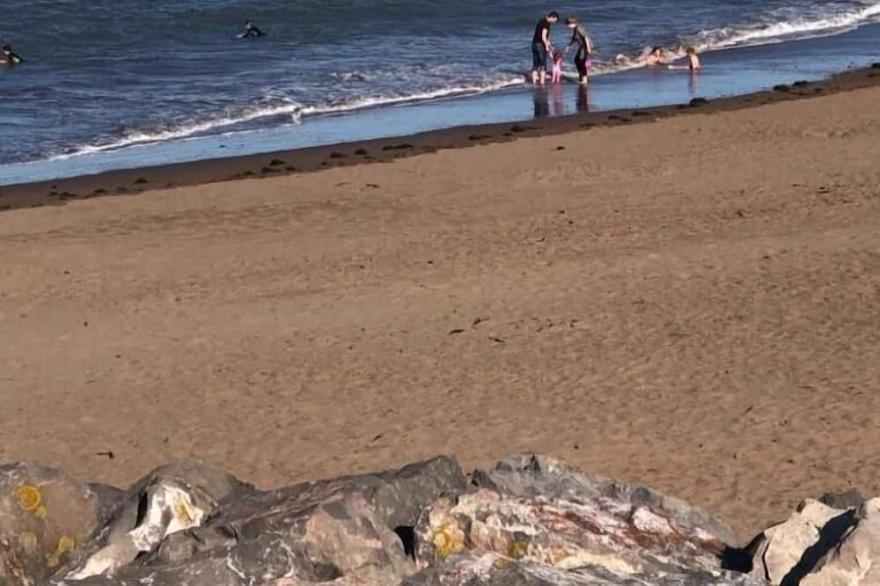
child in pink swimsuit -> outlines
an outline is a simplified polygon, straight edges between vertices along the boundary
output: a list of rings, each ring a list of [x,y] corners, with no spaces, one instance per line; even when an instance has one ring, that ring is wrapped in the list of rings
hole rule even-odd
[[[552,79],[552,84],[558,84],[561,82],[563,61],[564,57],[564,53],[560,51],[554,51],[553,56]]]

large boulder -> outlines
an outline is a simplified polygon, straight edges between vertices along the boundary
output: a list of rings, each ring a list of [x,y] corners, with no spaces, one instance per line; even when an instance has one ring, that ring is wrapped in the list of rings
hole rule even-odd
[[[852,511],[836,509],[814,500],[807,500],[800,504],[797,510],[785,522],[767,529],[751,545],[753,565],[752,574],[765,579],[774,585],[795,583],[812,570],[821,557],[821,551],[834,540],[839,538],[852,523],[853,517]]]
[[[748,575],[731,571],[706,571],[685,569],[663,573],[635,573],[624,576],[607,570],[600,565],[585,564],[576,568],[564,569],[517,560],[499,554],[471,552],[454,556],[442,564],[428,568],[404,580],[401,586],[714,586],[766,586],[766,582]]]
[[[854,525],[838,540],[832,541],[834,547],[830,547],[816,569],[809,575],[805,576],[801,582],[801,586],[839,586],[880,584],[880,499],[873,499],[863,503],[856,513]]]
[[[63,574],[64,584],[90,586],[141,586],[147,578],[152,586],[229,586],[252,585],[291,586],[321,582],[340,584],[395,584],[416,570],[411,556],[413,528],[422,510],[444,494],[459,494],[466,488],[466,478],[453,459],[439,458],[396,471],[335,479],[262,492],[221,473],[193,465],[160,469],[135,485],[126,496],[127,507],[111,525],[110,535]]]
[[[504,460],[492,471],[477,471],[468,479],[453,459],[439,458],[392,471],[301,484],[263,492],[225,473],[198,464],[180,463],[158,469],[124,491],[76,482],[55,471],[29,465],[0,467],[0,584],[14,586],[45,584],[72,586],[302,586],[321,582],[344,586],[518,585],[755,586],[766,584],[761,577],[733,571],[721,560],[730,559],[732,533],[723,523],[698,508],[653,490],[583,474],[552,459],[538,456],[518,456]],[[844,571],[849,557],[827,563]],[[854,541],[854,558],[862,554]]]
[[[646,584],[656,585],[691,584],[764,583],[741,574],[737,576],[722,569],[722,557],[732,541],[730,528],[700,509],[646,488],[622,484],[577,472],[550,458],[535,456],[519,456],[502,461],[494,471],[474,473],[475,489],[457,498],[441,499],[424,512],[417,528],[417,561],[425,570],[406,584]]]
[[[100,533],[119,508],[122,501],[122,492],[110,487],[81,483],[56,470],[27,463],[0,466],[0,585],[25,585],[44,584],[48,578],[68,562],[79,548]]]

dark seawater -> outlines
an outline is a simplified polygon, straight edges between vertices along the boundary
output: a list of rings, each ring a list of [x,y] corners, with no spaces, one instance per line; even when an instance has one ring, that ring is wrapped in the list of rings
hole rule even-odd
[[[677,52],[691,44],[704,52],[839,34],[880,20],[880,0],[589,0],[549,3],[529,0],[248,0],[7,0],[0,15],[0,41],[11,44],[28,62],[15,68],[0,68],[0,164],[41,160],[186,138],[299,124],[305,118],[459,95],[488,93],[519,85],[530,64],[529,44],[536,20],[550,8],[582,18],[599,47],[596,73],[611,74],[630,67],[614,60],[620,53],[634,58],[656,44]],[[268,37],[242,41],[234,37],[247,17],[268,33]],[[561,26],[556,29],[557,44],[566,34]]]

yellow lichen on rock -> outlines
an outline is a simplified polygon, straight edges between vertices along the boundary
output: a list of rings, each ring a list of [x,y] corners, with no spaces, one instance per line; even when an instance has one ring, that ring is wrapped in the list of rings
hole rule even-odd
[[[73,551],[75,547],[75,543],[73,539],[67,536],[62,536],[59,540],[55,552],[47,555],[47,566],[53,568],[60,565],[62,556]]]
[[[529,545],[526,541],[512,541],[508,549],[507,555],[511,558],[517,560],[525,558],[528,553],[528,549]]]
[[[23,484],[15,492],[15,496],[18,506],[23,510],[27,512],[35,512],[42,507],[42,495],[38,487],[27,484]]]
[[[432,539],[436,554],[440,559],[444,559],[451,555],[463,552],[466,548],[464,540],[464,534],[458,526],[453,524],[447,523],[438,528],[434,533]]]
[[[184,499],[179,497],[175,499],[173,507],[174,514],[180,524],[184,526],[189,526],[193,524],[197,516],[197,513],[190,503]]]

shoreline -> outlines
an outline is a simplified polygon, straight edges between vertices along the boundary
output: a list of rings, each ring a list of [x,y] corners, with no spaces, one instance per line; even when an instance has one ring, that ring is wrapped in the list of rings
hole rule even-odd
[[[731,111],[773,103],[823,96],[880,85],[880,62],[868,67],[839,73],[821,81],[797,83],[731,97],[709,100],[696,98],[690,103],[641,108],[628,108],[514,122],[459,126],[409,135],[271,152],[110,171],[61,179],[0,186],[0,211],[22,208],[61,204],[71,201],[117,195],[133,195],[149,191],[244,179],[255,179],[319,171],[332,168],[386,162],[416,155],[535,137],[560,135],[593,127],[614,126],[651,122],[674,116]]]

